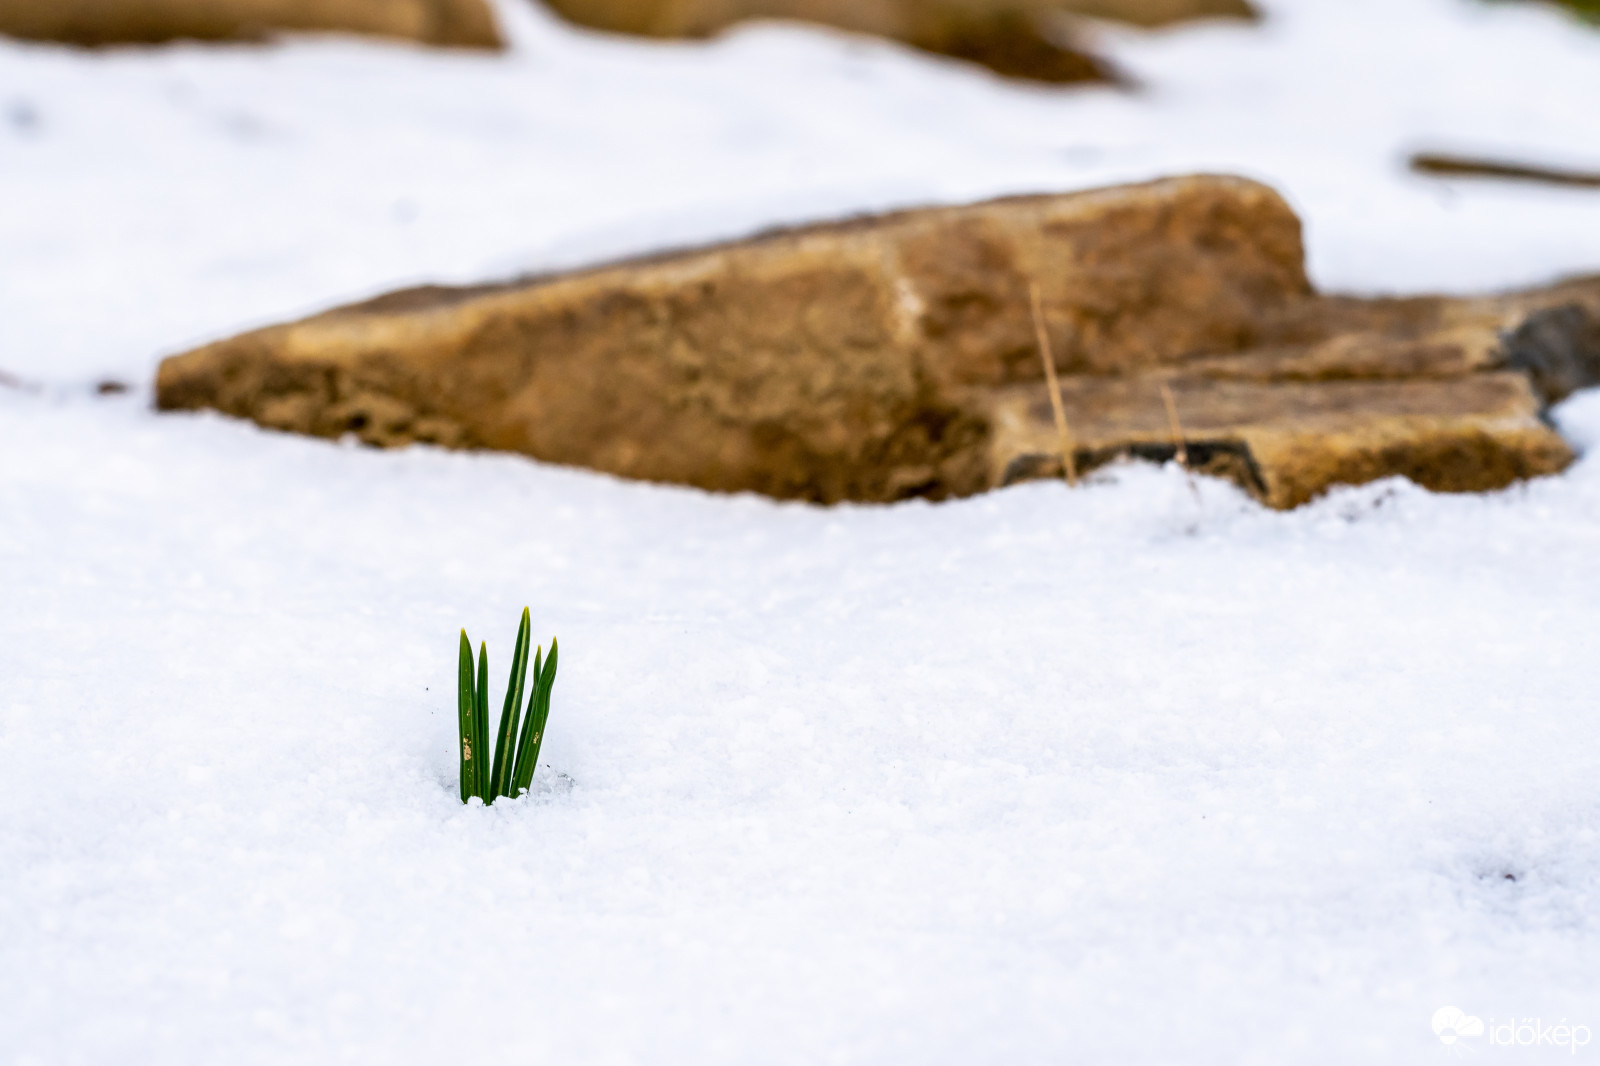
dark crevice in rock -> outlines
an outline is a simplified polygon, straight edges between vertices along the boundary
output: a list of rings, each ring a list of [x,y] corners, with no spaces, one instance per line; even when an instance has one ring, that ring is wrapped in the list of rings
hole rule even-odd
[[[1187,460],[1186,470],[1232,481],[1257,499],[1266,494],[1266,485],[1248,445],[1238,440],[1185,440],[1183,452]],[[1176,443],[1139,442],[1108,448],[1078,448],[1073,451],[1074,468],[1081,474],[1121,461],[1138,460],[1162,465],[1179,460],[1180,450]],[[1000,479],[1000,486],[1007,486],[1031,480],[1064,478],[1060,454],[1028,453],[1011,458]]]

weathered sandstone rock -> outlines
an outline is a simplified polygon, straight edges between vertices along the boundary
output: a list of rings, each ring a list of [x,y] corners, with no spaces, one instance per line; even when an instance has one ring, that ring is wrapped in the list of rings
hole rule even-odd
[[[1027,477],[1059,475],[1061,464],[1030,313],[1029,283],[1038,283],[1081,470],[1125,454],[1163,459],[1178,451],[1161,386],[1171,389],[1191,463],[1235,480],[1273,506],[1295,506],[1333,484],[1403,474],[1435,489],[1485,489],[1563,468],[1572,454],[1540,417],[1545,404],[1600,378],[1600,280],[1487,299],[1358,300],[1314,295],[1303,273],[1299,221],[1272,190],[1241,179],[1198,176],[1099,191],[922,210],[769,234],[750,241],[502,285],[410,290],[210,345],[162,363],[156,393],[163,409],[212,407],[280,429],[394,445],[414,441],[508,450],[633,477],[827,502],[968,494]]]
[[[1277,196],[1264,187],[1233,179],[1182,179],[1119,190],[921,211],[775,234],[743,243],[501,287],[416,290],[238,338],[165,362],[158,381],[164,407],[212,406],[285,429],[329,435],[354,431],[375,444],[422,440],[511,450],[636,477],[823,500],[892,498],[907,492],[968,493],[986,485],[982,416],[968,393],[1039,376],[1028,309],[1028,280],[1037,278],[1058,324],[1066,368],[1119,373],[1191,351],[1232,351],[1244,346],[1256,322],[1306,294],[1298,221]]]
[[[993,17],[998,13],[1017,13],[1044,18],[1059,14],[1080,15],[1152,26],[1200,18],[1255,18],[1257,13],[1249,0],[545,0],[557,12],[580,24],[609,31],[660,37],[694,37],[715,33],[739,22],[754,19],[794,19],[908,40],[917,30],[946,20],[959,21]]]
[[[1600,277],[1529,292],[1482,299],[1309,299],[1260,324],[1256,347],[1242,353],[1193,357],[1157,372],[1119,378],[1066,378],[1062,398],[1073,431],[1075,467],[1083,471],[1124,454],[1165,461],[1179,450],[1160,388],[1169,388],[1192,466],[1236,480],[1273,507],[1293,507],[1331,486],[1400,474],[1437,491],[1487,490],[1562,469],[1572,458],[1570,449],[1542,418],[1545,409],[1577,389],[1600,383]],[[1036,384],[996,392],[990,412],[990,480],[997,484],[1061,473],[1059,440],[1044,387]]]
[[[1469,491],[1501,487],[1519,479],[1560,471],[1572,458],[1566,444],[1539,420],[1540,404],[1523,375],[1512,372],[1418,381],[1335,380],[1316,383],[1271,380],[1217,382],[1185,375],[1169,379],[1191,468],[1235,480],[1273,507],[1294,507],[1336,483],[1357,484],[1397,474],[1439,491]],[[1065,408],[1074,432],[1076,469],[1086,470],[1123,455],[1168,461],[1179,451],[1156,379],[1076,379],[1063,386]],[[996,399],[991,450],[994,480],[1002,485],[1032,477],[1060,475],[1058,449],[1047,393],[1035,387]]]
[[[486,0],[5,0],[0,5],[0,33],[17,37],[91,45],[162,42],[178,39],[253,39],[278,31],[336,31],[402,38],[435,45],[498,49],[503,44]]]

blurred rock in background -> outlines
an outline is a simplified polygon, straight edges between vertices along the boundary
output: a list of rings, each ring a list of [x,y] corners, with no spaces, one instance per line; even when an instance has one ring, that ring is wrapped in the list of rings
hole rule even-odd
[[[153,43],[182,39],[220,40],[261,39],[276,31],[335,31],[399,38],[432,45],[492,49],[504,46],[487,0],[3,0],[0,4],[0,34],[92,46]]]
[[[1254,19],[1258,14],[1247,0],[1053,0],[1044,5],[1048,10],[1151,27],[1201,18],[1217,18]]]
[[[608,31],[663,38],[704,37],[750,19],[794,19],[897,40],[927,51],[979,63],[1003,75],[1056,83],[1115,80],[1111,68],[1073,43],[1061,16],[1078,15],[1118,20],[1148,26],[1197,17],[1254,17],[1247,0],[546,0],[558,13],[577,24]]]
[[[1113,68],[1075,43],[1070,18],[1087,17],[1151,26],[1204,17],[1254,18],[1249,0],[543,0],[570,22],[595,29],[658,38],[700,38],[752,19],[798,20],[896,40],[929,52],[974,62],[1007,76],[1056,83],[1117,81]],[[157,43],[175,40],[258,40],[279,32],[344,32],[400,38],[430,45],[498,49],[504,45],[487,0],[0,0],[0,35],[92,46]]]

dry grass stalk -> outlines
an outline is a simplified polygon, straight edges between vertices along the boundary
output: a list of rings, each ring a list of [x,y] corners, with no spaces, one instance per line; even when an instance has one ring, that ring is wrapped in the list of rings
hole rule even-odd
[[[1185,472],[1191,492],[1199,499],[1199,490],[1190,467],[1188,451],[1175,400],[1170,387],[1164,381],[1159,386],[1168,417],[1175,447],[1176,458]]]
[[[1159,386],[1168,417],[1176,452],[1176,456],[1181,466],[1188,470],[1189,463],[1186,445],[1174,397],[1168,385],[1163,382]]]
[[[1076,485],[1077,477],[1073,440],[1066,418],[1060,385],[1055,368],[1044,319],[1038,284],[1030,282],[1031,306],[1038,347],[1048,385],[1057,432],[1064,476],[1070,485]]]

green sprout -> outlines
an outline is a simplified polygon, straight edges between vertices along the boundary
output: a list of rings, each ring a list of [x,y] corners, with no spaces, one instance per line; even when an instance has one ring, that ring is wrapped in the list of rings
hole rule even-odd
[[[550,657],[544,659],[541,646],[535,653],[532,674],[528,674],[531,625],[527,607],[521,617],[492,763],[488,753],[488,670],[486,642],[482,644],[475,666],[471,645],[464,628],[461,633],[459,667],[460,790],[463,804],[476,796],[491,805],[498,796],[515,797],[530,788],[544,734],[557,667],[558,646],[552,637]],[[525,717],[522,713],[523,694],[532,682]]]

